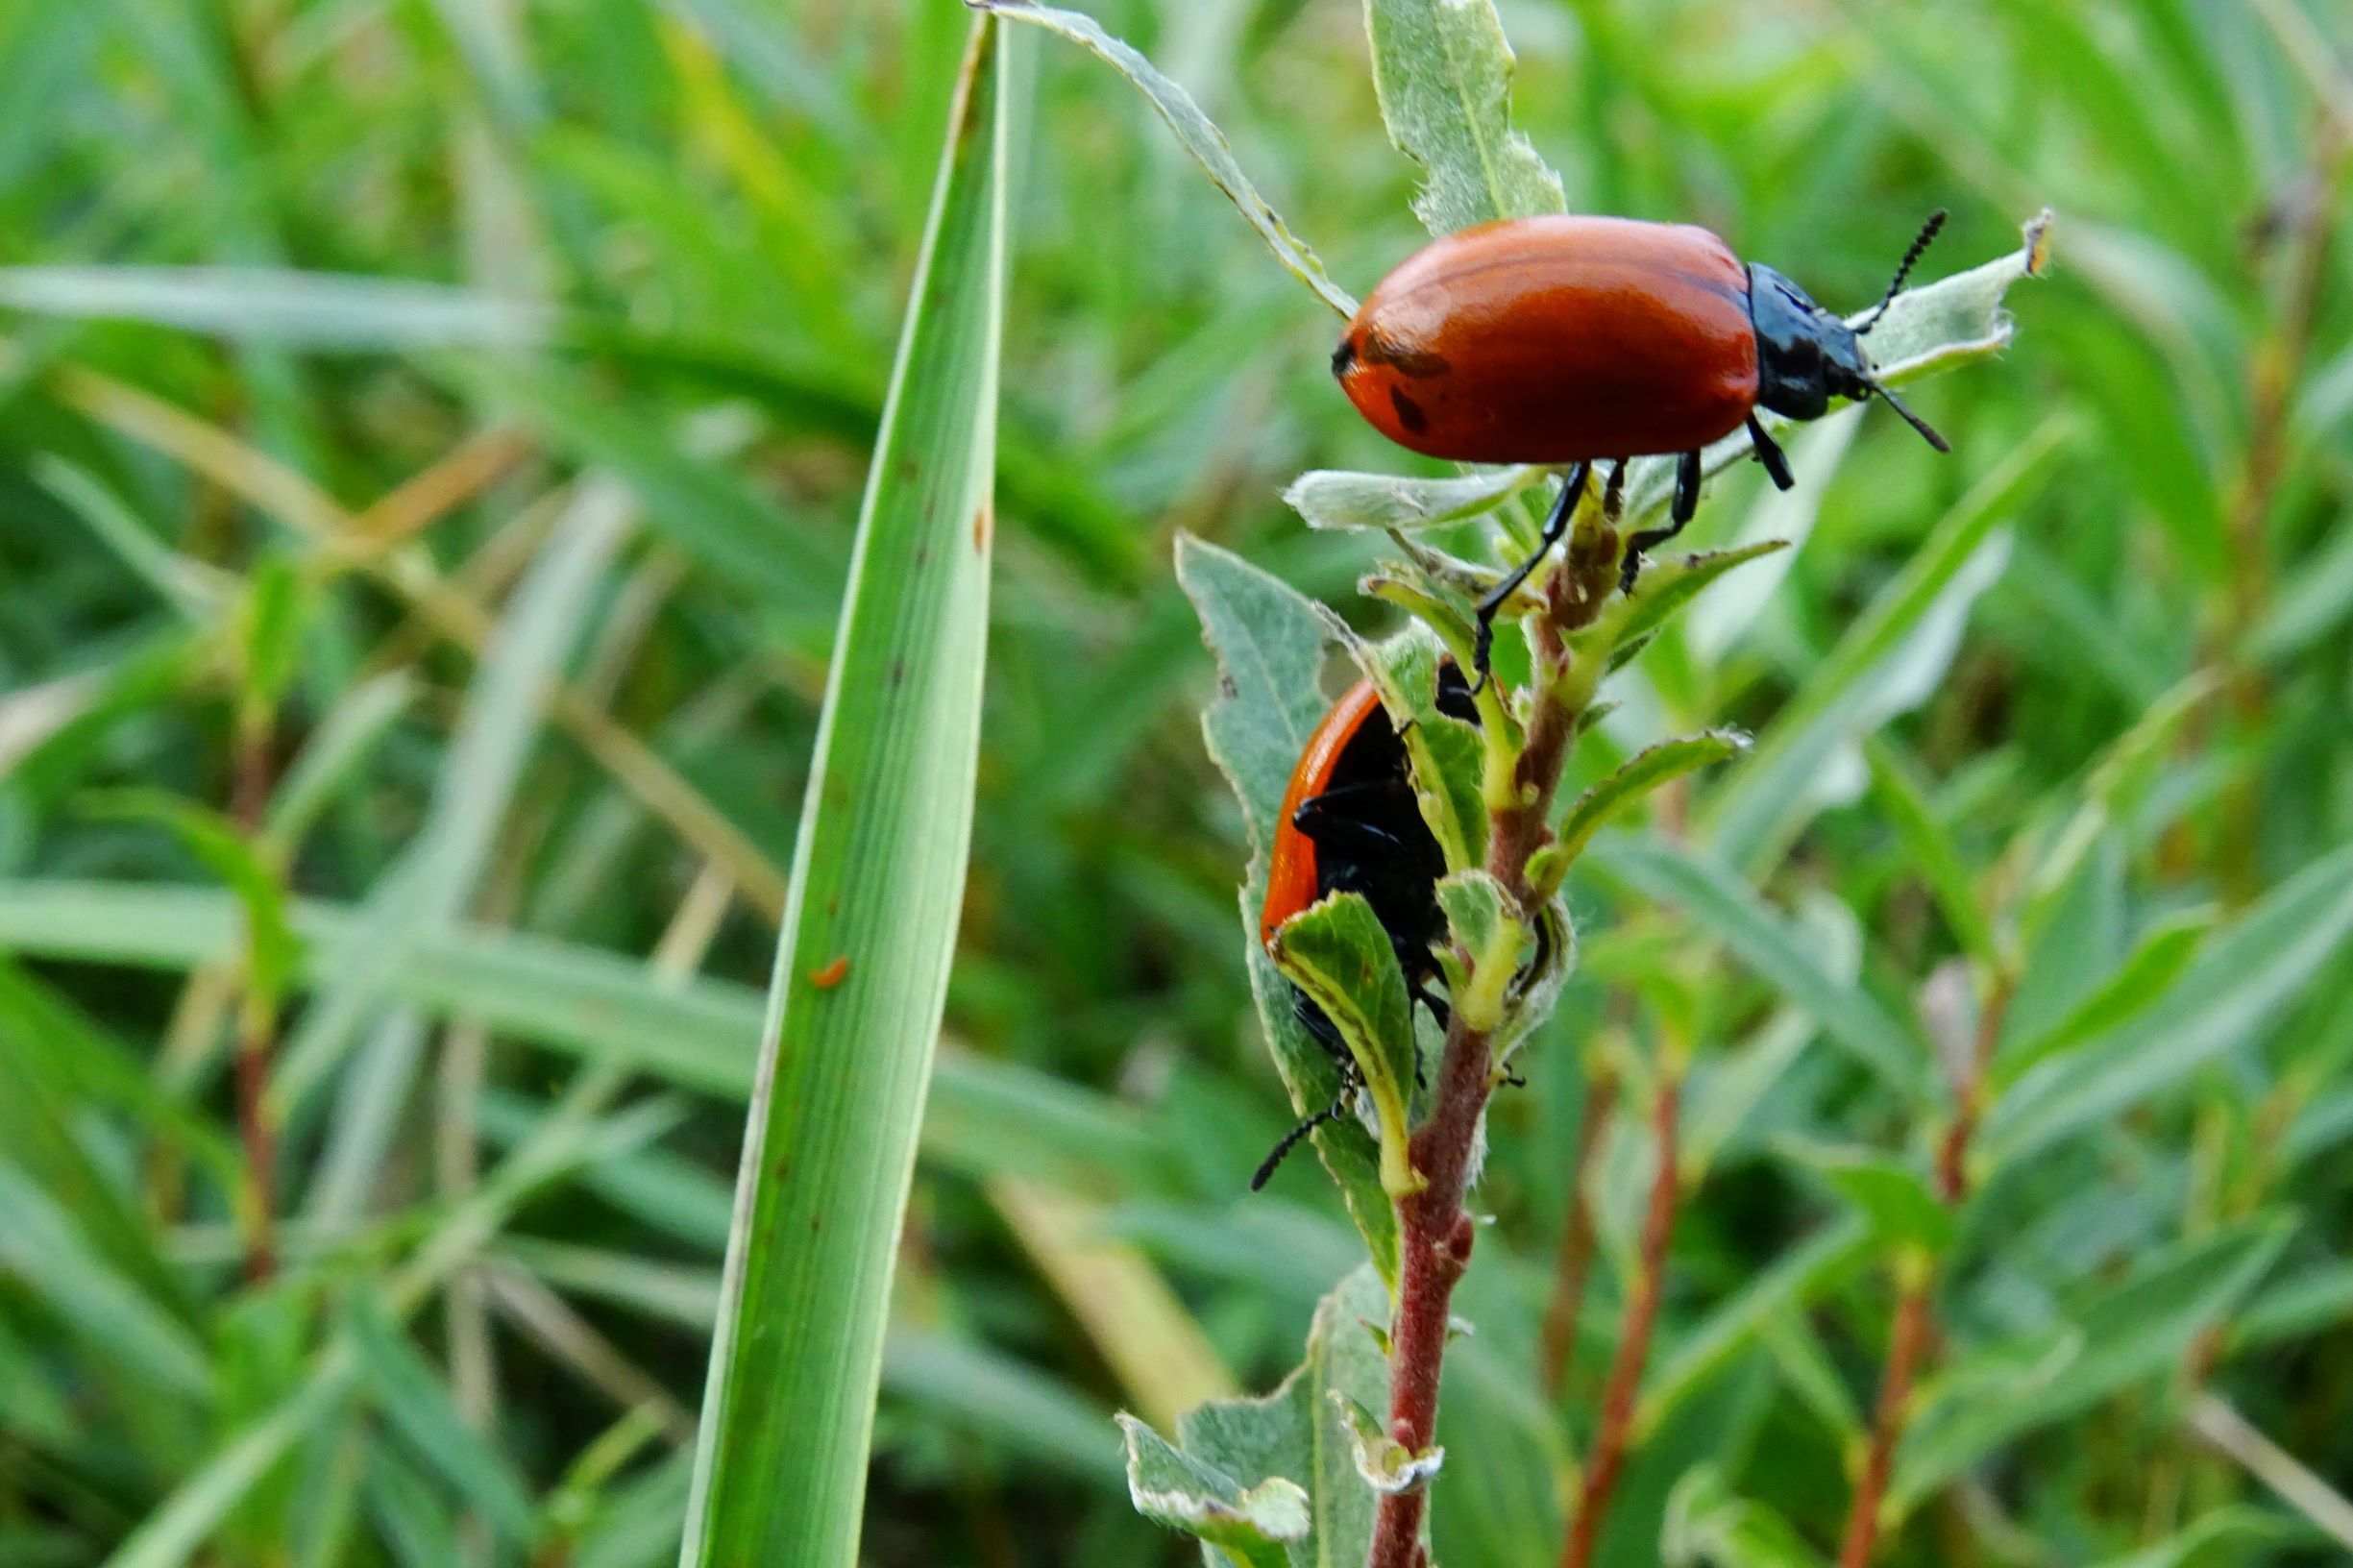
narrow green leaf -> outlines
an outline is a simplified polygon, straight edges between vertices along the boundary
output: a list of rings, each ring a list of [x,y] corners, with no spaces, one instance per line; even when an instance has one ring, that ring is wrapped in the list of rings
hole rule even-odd
[[[0,1161],[0,1210],[8,1218],[0,1228],[0,1271],[47,1306],[70,1331],[135,1371],[140,1379],[177,1399],[204,1405],[211,1394],[208,1348],[182,1321],[89,1249],[71,1215],[14,1165]]]
[[[1803,1308],[1843,1280],[1875,1254],[1873,1232],[1859,1215],[1828,1226],[1798,1244],[1715,1307],[1665,1353],[1644,1385],[1635,1422],[1637,1433],[1651,1432],[1694,1397],[1717,1374],[1725,1370],[1781,1312]]]
[[[351,780],[416,698],[418,683],[404,672],[388,672],[365,681],[343,695],[294,758],[270,801],[264,824],[270,840],[282,854],[298,845],[335,792]]]
[[[1716,730],[1662,742],[1648,747],[1581,795],[1569,808],[1556,836],[1561,854],[1572,860],[1582,853],[1594,835],[1616,816],[1674,778],[1738,757],[1748,747],[1747,737],[1733,731]]]
[[[225,1517],[306,1436],[339,1409],[357,1377],[357,1360],[346,1343],[330,1350],[296,1396],[234,1433],[224,1445],[177,1486],[162,1506],[147,1517],[106,1561],[105,1568],[181,1568],[203,1547]]]
[[[2117,970],[2061,1019],[2033,1038],[2004,1046],[1995,1061],[1990,1084],[1998,1096],[2039,1065],[2131,1021],[2163,998],[2202,947],[2220,913],[2211,905],[2172,914],[2151,925]]]
[[[862,514],[796,853],[745,1149],[721,1315],[705,1396],[681,1564],[846,1568],[856,1556],[889,1288],[942,1013],[968,859],[986,644],[995,409],[1002,303],[1009,47],[991,17],[973,25]]]
[[[1939,820],[1910,764],[1895,748],[1875,737],[1863,747],[1875,796],[1894,826],[1906,852],[1908,864],[1926,886],[1964,952],[1989,970],[1998,960],[1994,934],[1961,856],[1943,821]]]
[[[299,657],[306,593],[297,563],[283,553],[272,553],[254,565],[247,580],[239,613],[239,672],[242,700],[269,712],[281,702]]]
[[[197,1315],[184,1278],[160,1257],[151,1222],[89,1155],[77,1132],[96,1117],[119,1116],[136,1123],[156,1145],[183,1148],[225,1190],[233,1190],[243,1172],[243,1151],[215,1122],[159,1087],[149,1063],[58,992],[12,963],[0,962],[0,1150],[73,1215],[77,1235],[184,1320]]]
[[[723,981],[665,984],[626,957],[482,927],[457,926],[425,938],[389,978],[393,997],[444,1020],[470,1019],[502,1035],[647,1074],[676,1087],[741,1100],[750,1093],[763,1010],[759,993]],[[922,1134],[927,1154],[968,1173],[1025,1175],[1087,1192],[1114,1193],[1152,1182],[1166,1161],[1161,1145],[1127,1109],[1034,1070],[954,1052],[941,1057]],[[0,949],[62,960],[130,964],[184,971],[232,958],[237,939],[237,911],[227,894],[188,887],[137,884],[0,882]],[[362,915],[348,908],[297,903],[292,916],[314,970],[324,970],[365,926]],[[297,985],[323,978],[315,972],[297,976]]]
[[[502,1450],[465,1422],[439,1372],[426,1362],[378,1298],[364,1294],[355,1300],[350,1314],[352,1338],[374,1403],[404,1439],[412,1458],[471,1505],[509,1544],[527,1549],[537,1533],[536,1513],[528,1485]]]
[[[1954,1215],[1934,1196],[1924,1176],[1903,1161],[1867,1149],[1826,1146],[1793,1138],[1778,1140],[1781,1153],[1792,1162],[1812,1172],[1863,1214],[1883,1249],[1916,1250],[1933,1257],[1942,1255],[1950,1245],[1956,1230]]]
[[[1562,211],[1566,208],[1560,178],[1510,124],[1509,85],[1515,61],[1491,0],[1364,0],[1379,105],[1394,143],[1424,169],[1425,183],[1413,205],[1416,215],[1433,233],[1442,235],[1496,219]]]
[[[1213,183],[1241,212],[1280,262],[1343,318],[1355,315],[1356,302],[1331,280],[1318,257],[1288,229],[1245,175],[1224,135],[1184,87],[1156,69],[1138,50],[1113,37],[1087,15],[1024,0],[966,0],[976,9],[1041,26],[1083,46],[1106,61],[1139,90]]]
[[[2043,1426],[2061,1420],[2136,1383],[2169,1374],[2201,1330],[2218,1321],[2252,1289],[2287,1242],[2293,1224],[2281,1215],[2264,1215],[2145,1257],[2121,1283],[2104,1288],[2061,1322],[2038,1334],[1967,1353],[1921,1393],[1922,1408],[1901,1447],[1889,1497],[1900,1510],[1913,1506],[1995,1449]],[[2021,1379],[2016,1370],[2028,1365],[2044,1369],[2038,1378]]]
[[[2205,943],[2201,954],[2170,988],[2125,1023],[2023,1074],[1988,1116],[1982,1138],[1993,1159],[2005,1164],[2022,1159],[2171,1087],[2210,1061],[2257,1040],[2353,937],[2353,845],[2309,864]]]
[[[1972,488],[1934,527],[1916,554],[1879,592],[1758,739],[1753,757],[1706,800],[1699,816],[1708,841],[1727,862],[1753,870],[1773,861],[1811,809],[1822,804],[1815,787],[1827,757],[1921,700],[1949,659],[1971,606],[2006,563],[2006,536],[1995,530],[2047,476],[2068,429],[2055,420]],[[1924,652],[1906,668],[1905,653],[1916,648]]]
[[[29,477],[86,524],[94,534],[193,625],[208,625],[230,581],[215,570],[168,547],[95,477],[61,458],[44,453],[29,464]]]
[[[2079,803],[2048,840],[2034,851],[2018,916],[2020,944],[2029,952],[2039,946],[2044,933],[2060,909],[2085,860],[2115,824],[2131,813],[2171,758],[2174,740],[2190,718],[2218,689],[2218,676],[2203,670],[2184,679],[2150,705],[2123,734],[2111,741],[2088,772]]]
[[[2267,1560],[2263,1549],[2292,1540],[2297,1531],[2276,1512],[2253,1505],[2242,1504],[2221,1507],[2152,1545],[2100,1561],[2095,1568],[2193,1568],[2196,1565]]]
[[[523,348],[540,339],[549,322],[544,309],[522,302],[419,281],[271,268],[74,265],[28,265],[0,268],[0,308],[58,318],[135,321],[233,340],[283,344],[320,351],[377,352],[462,347]]]
[[[1588,850],[1585,861],[1651,897],[1675,903],[1732,950],[1763,979],[1816,1020],[1830,1039],[1899,1092],[1915,1099],[1925,1092],[1929,1049],[1865,991],[1842,983],[1826,968],[1800,934],[1728,869],[1713,859],[1649,840],[1621,838],[1601,841]]]
[[[1482,471],[1458,478],[1424,478],[1318,469],[1302,475],[1284,490],[1283,499],[1313,529],[1378,529],[1409,532],[1457,523],[1490,512],[1515,494],[1543,480],[1549,471],[1540,467],[1525,466]]]
[[[1612,671],[1630,661],[1657,631],[1726,574],[1742,565],[1789,548],[1781,539],[1765,539],[1735,548],[1698,552],[1654,560],[1646,566],[1626,610],[1607,622],[1612,641],[1607,653]]]
[[[285,892],[278,873],[230,821],[214,811],[159,792],[145,790],[109,791],[86,798],[93,810],[112,818],[152,822],[165,828],[232,891],[244,914],[246,949],[243,956],[251,971],[250,982],[271,998],[280,995],[303,956],[289,919]]]

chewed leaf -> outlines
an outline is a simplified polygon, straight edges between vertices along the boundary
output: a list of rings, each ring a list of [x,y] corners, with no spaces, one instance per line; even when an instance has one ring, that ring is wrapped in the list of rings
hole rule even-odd
[[[1290,1556],[1284,1543],[1305,1539],[1311,1526],[1309,1499],[1298,1483],[1276,1476],[1247,1488],[1231,1477],[1172,1446],[1136,1417],[1121,1414],[1117,1419],[1126,1442],[1131,1501],[1139,1513],[1157,1522],[1183,1531],[1228,1553],[1249,1568],[1289,1568]]]
[[[1367,1550],[1377,1496],[1355,1463],[1354,1411],[1386,1407],[1386,1371],[1376,1331],[1388,1320],[1390,1306],[1383,1282],[1372,1270],[1360,1268],[1342,1281],[1317,1307],[1302,1364],[1265,1398],[1212,1403],[1189,1413],[1179,1421],[1177,1445],[1170,1445],[1131,1417],[1120,1420],[1128,1440],[1131,1489],[1140,1511],[1238,1555],[1248,1567],[1362,1562]],[[1211,1529],[1243,1535],[1240,1544],[1210,1533]],[[1235,1527],[1246,1515],[1252,1535]],[[1302,1529],[1285,1534],[1296,1517]]]
[[[1734,758],[1748,747],[1748,738],[1734,731],[1713,730],[1659,743],[1645,749],[1583,794],[1569,809],[1557,837],[1559,852],[1572,860],[1611,818],[1673,778]]]
[[[1381,1165],[1384,1189],[1393,1198],[1419,1188],[1407,1156],[1408,1117],[1416,1063],[1409,1004],[1396,951],[1369,902],[1360,894],[1340,893],[1323,900],[1287,921],[1274,936],[1275,960],[1282,972],[1326,1015],[1341,1034],[1357,1063],[1381,1123]]]
[[[1517,1050],[1553,1013],[1560,992],[1576,962],[1575,930],[1562,898],[1555,895],[1535,915],[1533,947],[1525,954],[1510,986],[1511,1008],[1489,1042],[1498,1065],[1508,1063]]]
[[[1510,125],[1509,84],[1515,62],[1491,0],[1366,0],[1365,12],[1380,108],[1394,143],[1425,170],[1426,184],[1414,203],[1415,213],[1434,234],[1445,234],[1496,219],[1564,210],[1561,179]]]
[[[1876,376],[1892,383],[1910,380],[1946,364],[1996,353],[2009,343],[2014,327],[2001,303],[2008,288],[2022,278],[2041,276],[2047,264],[2053,214],[2046,209],[2022,227],[2023,242],[2018,251],[1899,296],[1871,329],[1868,344]]]
[[[1234,203],[1281,263],[1344,318],[1355,315],[1356,302],[1331,279],[1315,253],[1293,233],[1244,174],[1226,137],[1185,88],[1153,66],[1137,49],[1111,35],[1090,16],[1023,0],[966,0],[976,9],[1041,26],[1083,46],[1113,66],[1142,94],[1213,183]]]
[[[1282,498],[1312,527],[1322,529],[1376,528],[1410,531],[1453,524],[1487,512],[1517,492],[1540,481],[1548,471],[1532,465],[1485,470],[1455,478],[1422,478],[1318,469],[1302,475],[1286,489]]]

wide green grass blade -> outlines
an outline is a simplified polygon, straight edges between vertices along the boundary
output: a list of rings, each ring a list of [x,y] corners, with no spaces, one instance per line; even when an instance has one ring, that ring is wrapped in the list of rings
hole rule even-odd
[[[847,1568],[856,1558],[889,1289],[956,934],[969,841],[986,642],[1008,117],[1005,48],[991,18],[974,25],[865,500],[800,829],[743,1161],[681,1563]]]

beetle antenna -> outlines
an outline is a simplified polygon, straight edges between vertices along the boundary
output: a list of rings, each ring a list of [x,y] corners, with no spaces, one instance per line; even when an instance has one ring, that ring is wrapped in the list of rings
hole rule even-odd
[[[1921,434],[1933,449],[1942,453],[1949,453],[1951,448],[1943,436],[1911,409],[1889,388],[1875,381],[1866,381],[1866,385]]]
[[[1875,325],[1900,290],[1910,272],[1939,233],[1948,216],[1947,209],[1939,208],[1929,216],[1902,258],[1883,297],[1872,310],[1867,320],[1854,330],[1857,337],[1866,335]]]

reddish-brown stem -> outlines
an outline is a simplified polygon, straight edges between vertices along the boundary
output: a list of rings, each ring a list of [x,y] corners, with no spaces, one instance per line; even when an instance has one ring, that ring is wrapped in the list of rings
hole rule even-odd
[[[1935,1269],[1924,1262],[1914,1276],[1905,1278],[1897,1305],[1869,1444],[1849,1514],[1838,1568],[1867,1568],[1876,1543],[1879,1518],[1896,1449],[1903,1431],[1912,1384],[1920,1358],[1934,1334],[1932,1295],[1936,1283]],[[2013,977],[1998,974],[1982,1003],[1969,1061],[1957,1073],[1955,1115],[1936,1145],[1934,1171],[1937,1195],[1949,1210],[1957,1211],[1968,1195],[1968,1153],[1982,1112],[1984,1084],[2015,990]]]
[[[1605,1388],[1599,1427],[1560,1559],[1560,1568],[1588,1568],[1630,1448],[1639,1385],[1660,1305],[1679,1190],[1678,1163],[1679,1080],[1670,1073],[1663,1074],[1653,1103],[1653,1126],[1657,1161],[1641,1237],[1637,1275]]]
[[[1428,1118],[1409,1139],[1409,1162],[1425,1184],[1421,1190],[1398,1202],[1400,1280],[1389,1359],[1391,1439],[1417,1455],[1433,1446],[1452,1293],[1467,1265],[1476,1231],[1463,1204],[1472,1153],[1493,1080],[1489,1040],[1456,1012],[1434,1085]],[[1606,591],[1610,562],[1567,595],[1570,614],[1561,615],[1563,572],[1555,576],[1554,614],[1530,620],[1539,681],[1525,745],[1513,776],[1519,793],[1511,805],[1492,814],[1486,868],[1525,909],[1538,904],[1526,876],[1530,858],[1550,837],[1550,807],[1574,733],[1577,713],[1556,694],[1569,658],[1560,628],[1587,621]],[[1376,1516],[1366,1568],[1428,1568],[1421,1534],[1428,1503],[1426,1483],[1383,1496]]]
[[[1539,1371],[1546,1396],[1556,1401],[1567,1385],[1595,1241],[1593,1212],[1587,1190],[1591,1170],[1617,1097],[1615,1078],[1597,1074],[1589,1082],[1569,1177],[1569,1211],[1556,1256],[1553,1286],[1540,1335]]]
[[[249,937],[243,999],[240,1004],[234,1075],[237,1117],[248,1186],[244,1269],[248,1282],[265,1281],[274,1273],[275,1141],[265,1107],[270,1051],[275,1029],[275,998],[264,995]],[[229,815],[257,853],[271,785],[271,739],[268,719],[251,711],[240,711],[235,724]]]
[[[1904,1287],[1894,1318],[1889,1348],[1863,1472],[1859,1478],[1839,1559],[1839,1568],[1866,1568],[1875,1545],[1880,1508],[1891,1470],[1896,1444],[1901,1433],[1915,1368],[1930,1331],[1932,1276],[1924,1271],[1922,1278]]]

